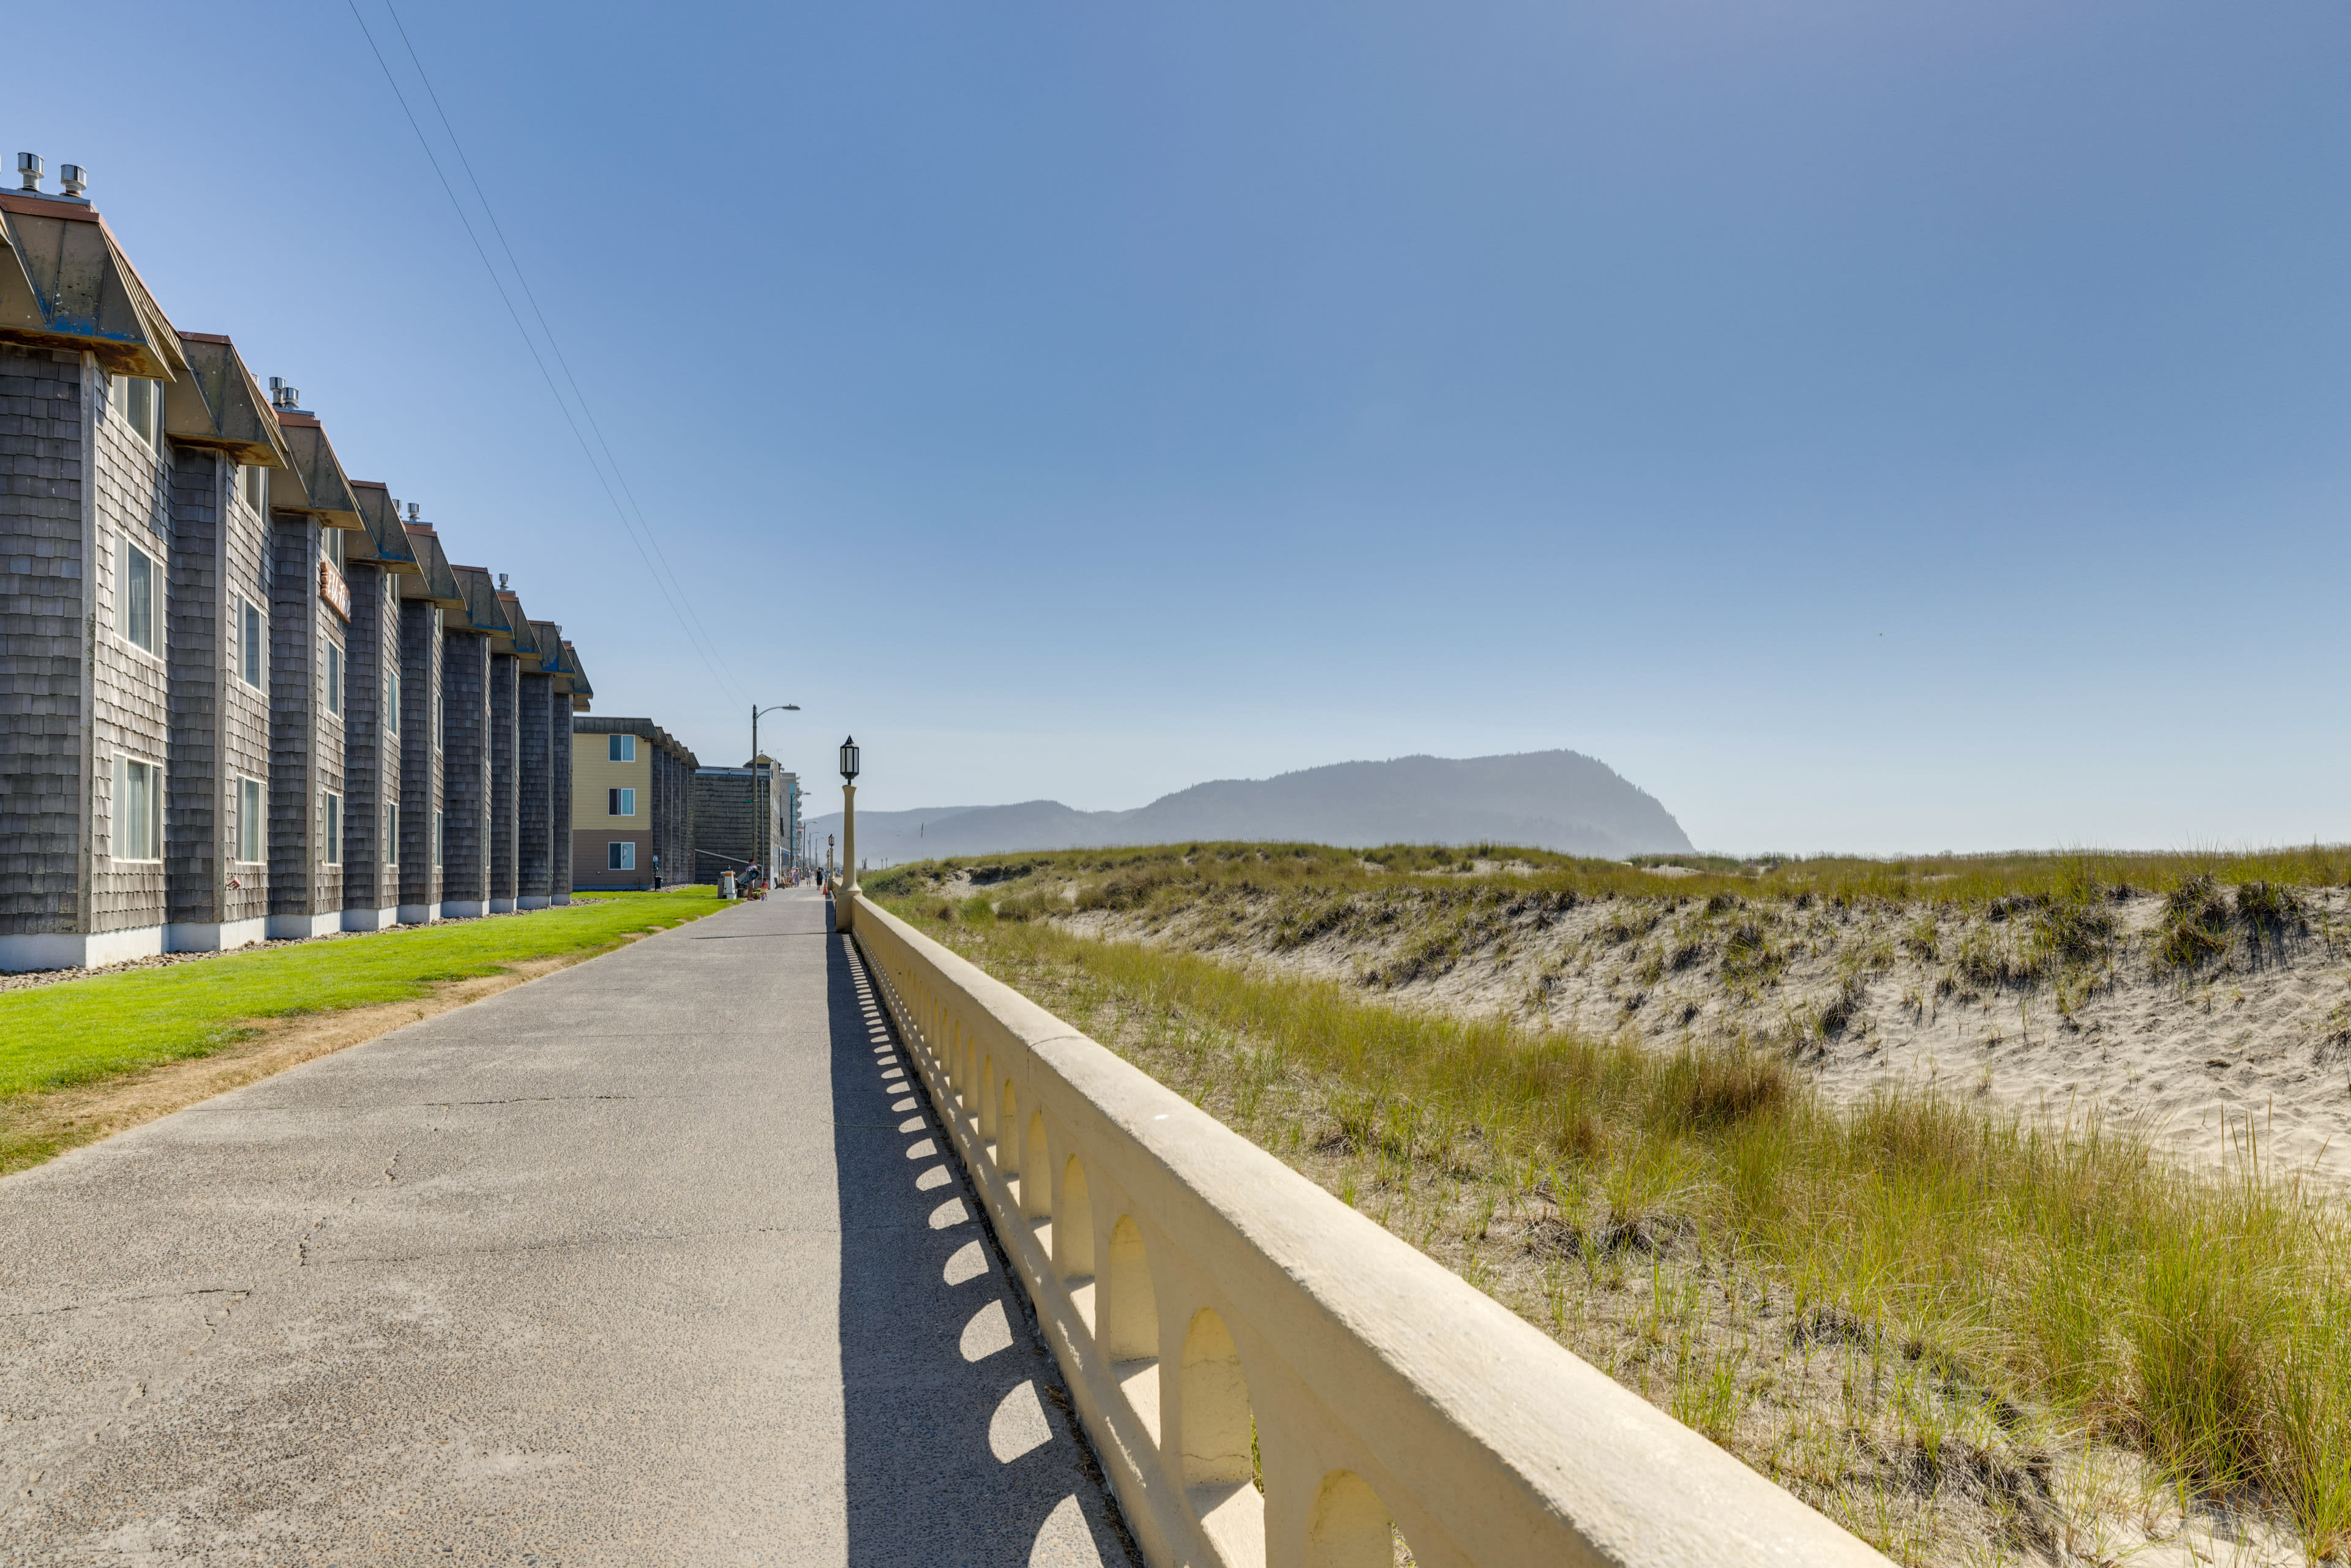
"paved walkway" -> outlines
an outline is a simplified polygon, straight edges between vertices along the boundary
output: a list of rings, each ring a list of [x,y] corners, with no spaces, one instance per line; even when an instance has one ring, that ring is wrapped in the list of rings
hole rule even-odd
[[[821,899],[801,891],[733,909],[232,1093],[0,1183],[0,1563],[125,1563],[1110,1564],[1128,1562],[1060,1399],[1059,1385],[925,1110],[895,1068],[884,1029]]]

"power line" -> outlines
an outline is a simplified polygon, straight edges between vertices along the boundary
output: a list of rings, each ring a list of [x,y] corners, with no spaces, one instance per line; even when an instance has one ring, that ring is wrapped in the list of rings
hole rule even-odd
[[[446,176],[440,161],[422,128],[358,7],[357,0],[348,0],[351,12],[383,73],[444,191],[455,210],[473,246],[489,274],[501,300],[517,329],[581,450],[625,531],[637,549],[653,580],[688,636],[689,642],[719,685],[740,701],[743,694],[726,675],[700,638],[698,625],[681,604],[654,562],[654,559],[621,502],[596,455],[547,366],[546,361],[517,311],[503,280],[487,254],[468,214]],[[549,346],[555,343],[550,332]],[[650,538],[649,527],[643,531]],[[517,267],[517,280],[522,277]],[[582,409],[587,407],[583,397]]]
[[[692,610],[693,600],[662,549],[659,535],[643,513],[616,455],[602,431],[519,264],[440,99],[392,0],[382,0],[469,183],[563,376],[645,538],[650,541],[653,556],[677,592],[678,601],[685,605],[687,616],[705,645],[716,652],[716,643]]]

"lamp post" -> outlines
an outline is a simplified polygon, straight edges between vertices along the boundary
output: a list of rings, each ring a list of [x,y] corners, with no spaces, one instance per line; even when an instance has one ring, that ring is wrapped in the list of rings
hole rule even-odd
[[[755,831],[755,855],[759,864],[767,868],[769,887],[775,885],[776,869],[773,865],[768,831],[773,802],[772,767],[768,771],[770,799],[763,806],[758,798],[758,782],[762,776],[759,768],[758,722],[763,714],[780,711],[800,711],[798,704],[773,705],[764,709],[753,704],[751,715],[751,750],[749,767],[753,790],[753,804],[759,818]]]
[[[860,770],[861,761],[860,750],[852,736],[845,739],[839,751],[839,768],[843,780],[843,800],[842,852],[847,882],[844,895],[853,895],[860,892],[854,831],[854,781]],[[843,930],[851,929],[853,924],[852,905],[848,897],[836,898],[837,925]]]

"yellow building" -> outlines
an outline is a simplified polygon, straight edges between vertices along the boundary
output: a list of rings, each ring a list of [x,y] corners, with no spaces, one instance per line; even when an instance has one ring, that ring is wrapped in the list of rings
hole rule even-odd
[[[575,716],[572,759],[572,887],[580,890],[642,889],[685,883],[692,873],[694,754],[648,719]]]

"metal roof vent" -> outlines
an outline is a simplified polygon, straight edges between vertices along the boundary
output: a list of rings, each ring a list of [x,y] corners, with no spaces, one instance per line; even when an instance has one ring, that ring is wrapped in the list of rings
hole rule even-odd
[[[272,376],[269,381],[270,398],[273,408],[284,412],[298,412],[299,399],[298,390],[287,384],[281,377]]]
[[[17,161],[21,189],[26,192],[38,193],[46,165],[41,156],[32,152],[20,152]]]
[[[412,501],[407,504],[407,515],[409,522],[416,523],[421,521],[421,504]]]
[[[72,163],[61,164],[60,176],[64,193],[69,198],[85,199],[87,187],[87,171],[83,166]]]
[[[508,574],[500,571],[497,580],[497,584],[500,591],[506,591],[508,583]]]

